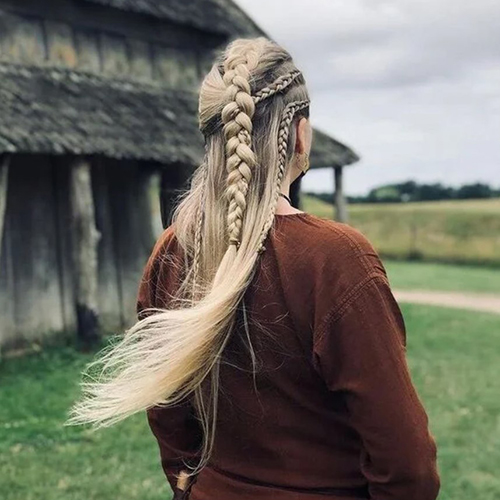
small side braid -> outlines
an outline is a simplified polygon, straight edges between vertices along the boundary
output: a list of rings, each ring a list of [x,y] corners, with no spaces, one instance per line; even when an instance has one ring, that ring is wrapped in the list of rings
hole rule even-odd
[[[206,152],[202,167],[203,169],[202,194],[200,198],[200,204],[197,210],[197,222],[194,243],[195,252],[194,253],[192,271],[193,274],[192,295],[195,300],[197,280],[199,274],[202,238],[202,232],[204,220],[204,209],[207,191],[208,171],[208,165],[207,154]]]
[[[226,168],[228,173],[226,194],[229,204],[227,219],[228,223],[229,245],[234,244],[239,248],[243,215],[246,208],[246,196],[253,169],[256,163],[256,157],[251,147],[252,120],[255,110],[255,104],[251,95],[250,81],[250,72],[258,65],[258,56],[254,50],[249,50],[244,54],[238,53],[228,57],[224,64],[225,70],[223,77],[231,100],[223,109],[221,115],[224,126],[224,134],[226,142]]]
[[[254,94],[254,99],[255,105],[263,100],[283,90],[291,84],[302,73],[298,70],[294,70],[289,73],[278,78],[268,86],[263,88]]]
[[[278,170],[276,180],[275,198],[269,216],[264,225],[257,251],[261,254],[265,249],[264,242],[273,223],[275,214],[276,206],[278,202],[281,184],[285,174],[287,149],[291,123],[296,112],[309,106],[310,102],[308,99],[303,101],[297,101],[289,103],[285,108],[283,112],[278,133]]]
[[[287,89],[302,73],[298,70],[294,70],[289,73],[278,78],[266,87],[257,91],[252,97],[256,105],[271,96]],[[209,120],[202,127],[200,123],[200,129],[205,136],[209,136],[222,127],[222,123],[220,115],[216,114]]]

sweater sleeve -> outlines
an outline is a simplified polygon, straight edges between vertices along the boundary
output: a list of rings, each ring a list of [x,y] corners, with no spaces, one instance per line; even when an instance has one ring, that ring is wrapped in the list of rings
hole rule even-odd
[[[171,487],[175,491],[178,473],[186,468],[185,463],[195,463],[199,457],[199,450],[202,439],[202,433],[193,408],[188,400],[180,404],[170,407],[152,406],[145,411],[149,427],[159,446],[160,459],[162,468]],[[142,319],[151,313],[146,309],[153,307],[166,307],[168,293],[176,284],[178,279],[179,259],[171,228],[168,228],[158,240],[145,266],[138,290],[136,309],[138,319]]]
[[[174,407],[164,408],[154,407],[147,410],[147,417],[150,428],[157,441],[159,448],[161,465],[167,479],[174,492],[176,488],[178,475],[181,470],[186,469],[186,465],[196,465],[199,458],[199,449],[202,438],[201,429],[193,411],[192,405],[187,401]]]
[[[317,334],[314,346],[315,363],[330,390],[335,392],[344,399],[351,425],[359,435],[363,444],[360,465],[369,485],[370,497],[374,500],[436,500],[440,485],[436,461],[436,444],[428,426],[428,417],[412,383],[406,358],[406,333],[403,317],[390,289],[386,276],[379,274],[370,278],[351,296],[348,304],[342,311],[327,318]]]

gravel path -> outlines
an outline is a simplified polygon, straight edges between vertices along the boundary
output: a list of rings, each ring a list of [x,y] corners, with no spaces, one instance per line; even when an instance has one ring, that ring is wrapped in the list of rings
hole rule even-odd
[[[397,300],[402,303],[411,303],[433,305],[486,312],[495,313],[500,315],[500,295],[471,293],[443,292],[420,290],[405,291],[403,290],[395,290],[394,294]]]

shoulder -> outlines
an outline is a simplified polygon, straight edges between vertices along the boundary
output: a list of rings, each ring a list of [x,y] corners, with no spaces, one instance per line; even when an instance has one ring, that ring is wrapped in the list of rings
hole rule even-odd
[[[156,272],[160,268],[162,264],[176,260],[181,257],[181,246],[176,236],[175,225],[174,223],[166,227],[158,237],[153,247],[146,264],[146,269],[151,268],[155,268]]]
[[[160,253],[167,248],[175,246],[177,242],[175,234],[175,228],[174,223],[165,228],[162,232],[157,239],[155,243],[152,251],[151,256],[154,256]]]
[[[349,224],[338,222],[334,220],[312,215],[313,219],[317,221],[319,227],[324,229],[323,235],[328,242],[334,242],[340,246],[350,250],[356,254],[371,253],[375,252],[374,247],[364,234]]]
[[[354,282],[365,277],[369,274],[386,274],[384,267],[376,250],[373,245],[365,235],[355,228],[347,224],[311,214],[302,219],[303,224],[297,225],[296,244],[308,250],[300,253],[303,257],[303,264],[309,266],[319,266],[325,273],[337,276],[341,274],[347,276]]]
[[[171,225],[164,229],[155,242],[145,265],[143,275],[143,280],[151,281],[159,277],[160,272],[164,272],[165,265],[170,263],[178,259],[179,251],[178,252],[179,244],[175,235],[175,229],[173,225]]]
[[[287,301],[296,313],[297,321],[305,327],[310,324],[314,331],[333,315],[340,314],[372,280],[385,280],[387,276],[383,265],[376,250],[366,236],[352,226],[310,214],[303,217],[278,223],[276,236],[273,241],[277,254],[276,260]]]
[[[405,343],[405,331],[403,317],[393,296],[385,268],[375,248],[365,235],[350,225],[319,217],[314,217],[321,235],[317,240],[317,245],[321,250],[315,256],[324,272],[319,280],[322,293],[317,294],[317,306],[318,313],[315,332],[315,338],[321,338],[325,328],[345,316],[348,311],[355,312],[359,321],[366,321],[368,310],[376,310],[372,318],[385,315],[385,319],[394,317]]]
[[[167,301],[171,289],[180,279],[183,267],[182,255],[179,243],[175,235],[175,227],[171,224],[162,232],[156,241],[145,265],[143,271],[139,286],[137,305],[137,312],[150,307],[164,307]]]

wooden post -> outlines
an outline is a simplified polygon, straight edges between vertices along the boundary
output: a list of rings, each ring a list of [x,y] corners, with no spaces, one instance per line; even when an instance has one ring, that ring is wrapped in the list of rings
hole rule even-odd
[[[1,256],[2,245],[3,239],[4,223],[5,219],[8,188],[8,174],[10,159],[10,155],[2,155],[0,158],[0,258]]]
[[[348,220],[347,207],[346,202],[343,191],[342,167],[336,166],[334,169],[335,186],[334,187],[334,200],[336,212],[336,220],[345,224]]]
[[[97,245],[99,238],[99,233],[96,228],[95,221],[95,213],[91,181],[91,165],[87,159],[79,157],[70,162],[70,199],[73,260],[75,272],[75,301],[77,320],[77,334],[83,348],[87,349],[98,343],[100,337],[99,328],[98,305],[98,268]]]

